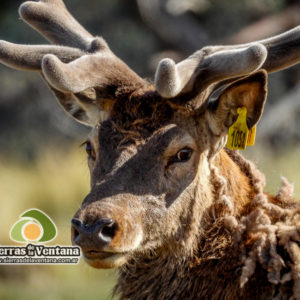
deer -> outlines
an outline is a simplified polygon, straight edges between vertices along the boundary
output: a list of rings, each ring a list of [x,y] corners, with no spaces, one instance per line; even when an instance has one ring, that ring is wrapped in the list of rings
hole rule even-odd
[[[117,268],[119,277],[113,292],[123,299],[300,299],[300,205],[293,197],[293,186],[284,177],[277,196],[264,192],[265,178],[253,163],[244,158],[238,150],[227,149],[228,130],[237,119],[239,108],[247,108],[246,122],[249,129],[254,127],[261,118],[267,98],[268,73],[282,70],[300,62],[300,26],[273,37],[245,44],[233,45],[205,46],[177,64],[167,57],[159,62],[153,83],[141,78],[113,53],[103,38],[91,35],[70,14],[62,0],[25,1],[19,8],[21,18],[54,45],[19,45],[4,41],[0,41],[0,60],[2,64],[15,69],[39,72],[65,111],[79,122],[92,128],[85,144],[91,177],[91,188],[71,222],[72,243],[81,247],[84,260],[93,268]]]

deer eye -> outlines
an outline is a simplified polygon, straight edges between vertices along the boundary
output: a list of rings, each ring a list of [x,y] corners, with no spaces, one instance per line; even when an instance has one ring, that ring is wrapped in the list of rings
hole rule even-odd
[[[86,153],[88,154],[88,157],[94,160],[96,159],[96,157],[95,152],[92,145],[89,141],[86,141],[85,146]]]
[[[176,162],[185,162],[189,160],[190,159],[193,152],[193,150],[189,148],[184,148],[177,152],[176,157]]]
[[[185,162],[189,160],[191,158],[193,151],[193,150],[187,147],[178,151],[169,161],[169,165],[173,163],[181,162]]]

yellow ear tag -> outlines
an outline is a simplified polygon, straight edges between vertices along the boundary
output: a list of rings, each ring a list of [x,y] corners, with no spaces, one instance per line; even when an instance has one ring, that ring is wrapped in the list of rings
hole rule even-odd
[[[226,147],[230,149],[237,149],[244,150],[246,147],[248,139],[249,130],[246,121],[247,114],[247,110],[246,107],[242,107],[237,109],[238,117],[236,121],[229,129],[228,134],[228,138],[227,142]]]
[[[254,126],[249,130],[247,142],[247,146],[253,146],[255,143],[256,129],[256,125]]]

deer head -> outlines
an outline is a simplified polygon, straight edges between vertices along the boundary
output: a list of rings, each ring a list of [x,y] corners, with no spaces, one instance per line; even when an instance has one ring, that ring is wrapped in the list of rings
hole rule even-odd
[[[248,112],[247,121],[249,129],[258,122],[262,114],[267,94],[267,73],[279,70],[297,63],[300,59],[300,27],[269,39],[242,45],[205,47],[178,64],[170,59],[164,59],[159,63],[153,85],[142,79],[117,57],[113,53],[102,38],[92,36],[75,21],[61,0],[43,0],[36,2],[25,2],[19,9],[20,17],[55,45],[19,45],[0,41],[0,61],[12,68],[39,71],[65,110],[78,121],[93,128],[85,144],[91,176],[91,189],[72,221],[72,241],[81,246],[85,259],[91,266],[103,268],[119,267],[134,255],[151,251],[167,251],[175,253],[192,252],[195,241],[201,233],[201,222],[207,209],[216,198],[216,188],[211,180],[215,162],[219,159],[226,142],[228,129],[237,118],[237,108],[245,106]]]

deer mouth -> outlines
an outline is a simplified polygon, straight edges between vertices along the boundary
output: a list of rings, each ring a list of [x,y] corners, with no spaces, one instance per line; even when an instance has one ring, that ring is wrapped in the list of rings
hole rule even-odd
[[[114,268],[118,267],[122,265],[127,261],[126,257],[126,253],[120,253],[106,252],[95,250],[90,250],[88,251],[83,251],[83,257],[86,262],[91,266],[95,268]]]

